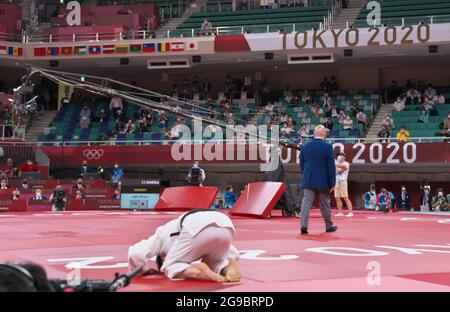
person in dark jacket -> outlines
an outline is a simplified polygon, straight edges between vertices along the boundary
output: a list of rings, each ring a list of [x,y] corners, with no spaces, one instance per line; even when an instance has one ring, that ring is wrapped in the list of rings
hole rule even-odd
[[[411,206],[410,204],[411,202],[410,193],[406,191],[406,187],[404,185],[401,187],[401,191],[398,193],[397,200],[397,209],[404,209],[405,211],[409,211],[411,210]]]
[[[330,194],[334,189],[336,177],[336,170],[333,149],[332,145],[324,141],[326,137],[326,129],[323,125],[319,125],[314,128],[313,140],[303,145],[300,155],[300,168],[302,176],[302,180],[301,184],[304,194],[301,211],[301,234],[308,234],[308,228],[309,214],[316,195],[318,194],[320,203],[320,208],[326,227],[326,232],[334,232],[338,229],[333,224],[331,220]]]

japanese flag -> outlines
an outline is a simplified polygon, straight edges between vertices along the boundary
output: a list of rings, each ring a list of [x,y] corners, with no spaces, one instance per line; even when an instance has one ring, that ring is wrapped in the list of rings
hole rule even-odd
[[[185,50],[199,50],[198,42],[196,41],[188,41],[190,42],[186,42],[185,46]]]

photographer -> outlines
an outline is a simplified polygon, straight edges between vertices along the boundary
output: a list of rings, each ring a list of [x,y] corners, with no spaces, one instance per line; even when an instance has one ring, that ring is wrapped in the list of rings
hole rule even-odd
[[[195,162],[188,173],[187,180],[192,186],[203,186],[203,182],[204,182],[206,178],[205,171],[199,166],[199,162]]]
[[[447,211],[450,207],[449,202],[448,204],[447,199],[444,195],[443,190],[442,188],[438,188],[437,190],[436,188],[436,194],[432,199],[431,206],[432,204],[432,210],[435,211]]]
[[[50,292],[54,291],[50,281],[48,279],[44,268],[36,264],[30,263],[19,264],[11,263],[0,264],[0,292]]]
[[[52,211],[64,211],[67,205],[68,200],[67,197],[65,190],[59,185],[58,185],[50,197],[50,201],[52,204]]]

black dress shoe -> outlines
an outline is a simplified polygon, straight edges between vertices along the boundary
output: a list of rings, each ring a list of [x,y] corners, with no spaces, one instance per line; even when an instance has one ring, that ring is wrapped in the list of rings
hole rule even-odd
[[[308,234],[308,232],[307,228],[303,227],[301,229],[301,234]]]
[[[326,229],[326,233],[327,231],[328,233],[337,231],[337,226],[333,225],[335,226],[331,226],[330,228]]]

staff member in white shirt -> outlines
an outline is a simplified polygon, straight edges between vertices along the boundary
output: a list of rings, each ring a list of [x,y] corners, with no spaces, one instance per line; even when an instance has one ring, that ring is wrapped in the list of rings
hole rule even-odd
[[[352,208],[352,204],[348,196],[348,176],[350,167],[349,163],[345,161],[345,157],[346,157],[345,153],[339,153],[337,158],[336,165],[336,185],[334,191],[338,212],[335,216],[341,216],[353,217]],[[346,215],[344,215],[343,210],[342,203],[342,199],[344,200],[350,212]]]
[[[221,212],[204,210],[194,210],[184,214],[178,218],[158,227],[154,235],[131,246],[128,251],[128,259],[130,271],[142,265],[144,274],[151,271],[148,261],[155,256],[159,270],[171,279],[191,279],[221,282],[235,282],[240,280],[240,271],[237,262],[239,252],[231,243],[235,232],[233,224],[229,217]],[[201,263],[194,263],[200,259]]]

